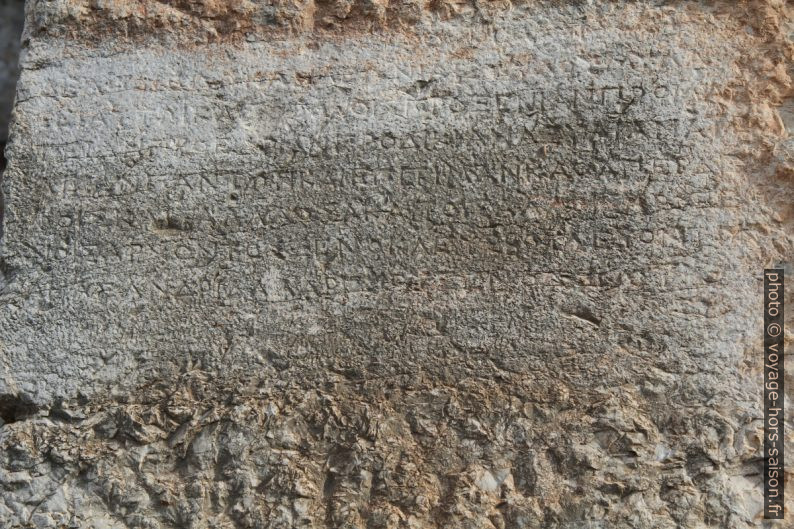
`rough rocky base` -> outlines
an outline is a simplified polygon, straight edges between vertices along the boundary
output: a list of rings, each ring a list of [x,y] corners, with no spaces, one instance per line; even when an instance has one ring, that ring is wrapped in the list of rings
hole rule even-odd
[[[29,2],[5,190],[6,208],[0,302],[0,523],[7,527],[518,528],[748,528],[774,525],[761,519],[761,271],[773,265],[792,271],[794,209],[790,14],[783,2],[430,2],[65,2]]]

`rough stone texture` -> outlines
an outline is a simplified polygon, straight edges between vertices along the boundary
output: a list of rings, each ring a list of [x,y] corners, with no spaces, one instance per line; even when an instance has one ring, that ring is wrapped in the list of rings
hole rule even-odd
[[[0,447],[0,519],[4,527],[645,528],[761,527],[761,270],[776,264],[792,270],[794,150],[786,128],[792,117],[790,16],[783,2],[600,2],[464,3],[278,1],[104,2],[30,1],[6,181],[6,209],[0,313]]]
[[[18,59],[20,47],[20,38],[24,16],[24,3],[20,0],[0,0],[0,143],[5,143],[8,136],[8,122],[13,102],[18,71]]]

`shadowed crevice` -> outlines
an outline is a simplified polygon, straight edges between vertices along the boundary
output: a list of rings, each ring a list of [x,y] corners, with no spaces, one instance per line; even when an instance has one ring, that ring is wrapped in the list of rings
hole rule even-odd
[[[20,43],[24,20],[24,0],[0,0],[0,186],[2,182],[2,175],[6,167],[5,148],[8,137],[9,126],[14,100],[16,85],[19,76],[18,61],[20,50]],[[3,236],[4,198],[0,187],[0,240]]]
[[[30,401],[23,396],[7,394],[0,394],[0,419],[3,423],[8,424],[23,420],[31,416],[36,413],[37,407]]]

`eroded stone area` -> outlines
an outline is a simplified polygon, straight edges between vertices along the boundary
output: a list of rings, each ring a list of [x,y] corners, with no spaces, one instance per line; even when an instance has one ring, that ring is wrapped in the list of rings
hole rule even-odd
[[[52,6],[31,11],[54,30],[29,34],[16,108],[18,123],[5,185],[8,203],[3,254],[9,279],[0,308],[1,392],[16,407],[0,434],[4,449],[0,518],[13,526],[164,527],[752,527],[760,524],[759,447],[758,277],[764,265],[791,262],[790,203],[779,205],[791,192],[785,128],[770,130],[753,119],[774,119],[789,92],[783,8],[763,4],[778,20],[748,25],[726,7],[687,2],[674,9],[647,2],[628,5],[570,3],[504,9],[487,16],[423,17],[409,35],[394,30],[332,38],[324,33],[195,46],[165,46],[161,40],[74,39],[67,21],[49,18]]]

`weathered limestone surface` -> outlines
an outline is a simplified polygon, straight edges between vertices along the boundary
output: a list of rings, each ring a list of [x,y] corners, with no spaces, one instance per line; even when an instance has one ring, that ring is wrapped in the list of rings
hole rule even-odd
[[[791,19],[783,2],[480,2],[296,1],[99,2],[29,1],[5,192],[0,333],[0,525],[7,527],[648,528],[761,527],[761,270],[774,264],[792,269],[794,151],[785,126],[791,115]]]

